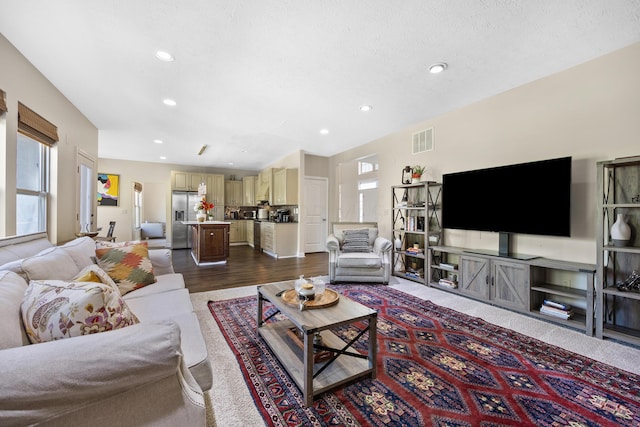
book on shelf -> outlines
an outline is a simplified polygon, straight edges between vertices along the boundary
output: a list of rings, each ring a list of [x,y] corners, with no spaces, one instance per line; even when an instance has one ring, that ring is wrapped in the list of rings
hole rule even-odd
[[[409,270],[405,271],[405,276],[411,278],[418,279],[422,279],[423,277],[423,275],[421,271],[407,271]]]
[[[458,268],[457,264],[449,263],[441,263],[443,262],[439,263],[439,267],[446,270],[455,270]]]
[[[443,278],[441,278],[440,280],[439,278],[438,284],[442,286],[448,287],[453,289],[457,288],[457,282],[455,282],[455,281]]]
[[[565,310],[549,306],[543,304],[540,308],[540,313],[554,317],[560,318],[566,320],[570,319],[574,313],[570,310]]]
[[[552,300],[546,299],[543,301],[543,305],[560,309],[565,310],[570,310],[571,306],[568,304]]]
[[[423,252],[424,251],[420,248],[419,248],[409,247],[411,248],[407,248],[406,251],[407,253],[416,254],[422,254]]]

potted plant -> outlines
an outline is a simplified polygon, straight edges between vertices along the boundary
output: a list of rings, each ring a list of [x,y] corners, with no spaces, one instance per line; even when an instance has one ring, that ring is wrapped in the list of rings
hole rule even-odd
[[[420,165],[417,165],[413,167],[412,174],[412,183],[419,183],[422,175],[425,171],[425,167]]]

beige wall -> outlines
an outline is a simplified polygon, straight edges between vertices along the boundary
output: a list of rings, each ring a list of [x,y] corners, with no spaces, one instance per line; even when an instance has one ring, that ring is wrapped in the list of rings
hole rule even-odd
[[[303,160],[304,174],[305,176],[314,177],[328,177],[329,167],[329,159],[326,157],[308,154],[304,154],[304,162]]]
[[[420,164],[427,166],[427,178],[439,181],[444,173],[566,156],[573,156],[572,191],[572,238],[561,238],[514,235],[514,251],[566,260],[595,263],[596,161],[640,154],[640,42],[589,62],[440,116],[332,157],[330,161],[330,203],[331,221],[335,221],[337,212],[337,183],[334,178],[339,164],[377,152],[380,160],[378,219],[382,235],[391,236],[390,186],[400,184],[400,171],[406,165]],[[445,244],[470,248],[497,249],[497,233],[452,231],[445,232]],[[411,155],[411,133],[434,127],[435,150],[417,155]],[[487,206],[470,206],[470,214],[476,209],[492,209]]]
[[[15,235],[16,168],[17,114],[18,102],[21,102],[57,126],[60,141],[56,145],[51,151],[51,196],[49,203],[48,231],[50,240],[60,242],[73,239],[76,231],[76,218],[78,198],[76,188],[76,150],[80,150],[97,160],[98,144],[98,129],[75,107],[0,34],[0,88],[6,92],[8,113],[0,118],[0,236]]]

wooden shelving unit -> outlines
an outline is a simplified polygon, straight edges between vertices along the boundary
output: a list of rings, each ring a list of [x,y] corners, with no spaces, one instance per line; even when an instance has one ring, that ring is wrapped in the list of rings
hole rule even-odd
[[[600,338],[609,338],[640,346],[640,292],[636,290],[618,291],[618,284],[635,271],[640,273],[640,210],[640,156],[597,162],[598,205],[597,222],[597,269],[596,304],[596,336]],[[618,214],[623,214],[632,229],[631,241],[625,246],[613,246],[609,233],[610,229]]]
[[[401,277],[423,284],[427,284],[428,269],[427,257],[431,246],[441,244],[442,234],[440,204],[442,187],[441,183],[429,182],[421,182],[416,184],[397,185],[392,187],[392,228],[393,232],[392,241],[393,245],[392,254],[392,274]]]

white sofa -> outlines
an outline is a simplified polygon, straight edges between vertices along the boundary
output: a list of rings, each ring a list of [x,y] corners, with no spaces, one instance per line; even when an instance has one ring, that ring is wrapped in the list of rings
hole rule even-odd
[[[344,282],[360,282],[389,284],[391,268],[391,240],[378,235],[377,223],[373,222],[362,223],[348,222],[337,222],[332,225],[332,233],[327,237],[326,244],[329,255],[329,278],[331,283]],[[366,236],[365,241],[357,243],[349,251],[346,235],[352,232],[363,232]]]
[[[111,331],[30,345],[20,313],[23,296],[30,280],[50,279],[69,280],[95,260],[95,241],[85,236],[61,246],[52,246],[44,233],[0,239],[0,425],[74,425],[169,426],[182,425],[197,426],[206,424],[203,392],[212,387],[212,372],[204,340],[182,276],[173,271],[170,249],[148,250],[157,282],[124,294],[123,299],[141,323]]]

